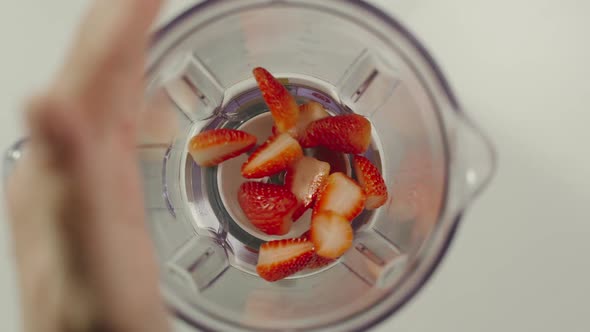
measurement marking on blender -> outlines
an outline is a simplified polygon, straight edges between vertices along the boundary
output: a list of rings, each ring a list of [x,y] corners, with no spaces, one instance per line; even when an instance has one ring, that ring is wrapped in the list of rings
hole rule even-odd
[[[355,248],[362,254],[374,263],[380,266],[384,266],[385,265],[385,261],[379,257],[372,251],[367,247],[364,244],[360,243],[361,244],[357,244]]]
[[[176,212],[173,204],[170,198],[169,188],[168,184],[166,180],[167,178],[168,162],[170,161],[173,150],[173,146],[169,145],[164,155],[164,159],[161,176],[162,180],[161,184],[163,188],[162,196],[169,211],[174,218],[176,218]]]
[[[182,80],[197,97],[206,105],[210,104],[209,103],[208,99],[190,79],[190,78],[183,74],[182,79]]]
[[[355,103],[359,101],[362,96],[368,89],[368,88],[374,80],[375,80],[379,73],[379,71],[375,69],[376,70],[373,70],[369,76],[360,86],[351,97],[353,101]]]
[[[219,274],[218,274],[202,287],[200,288],[201,292],[205,290],[215,283],[229,268],[229,265],[228,265],[219,272]]]
[[[364,60],[368,57],[369,57],[369,50],[365,48],[360,53],[351,63],[346,70],[336,86],[343,88],[347,87],[348,80],[353,77],[355,77],[359,75],[354,75],[354,72]]]
[[[384,234],[376,227],[374,229],[375,233],[391,246],[398,254],[401,254],[402,252],[398,246]]]
[[[370,287],[372,287],[376,284],[364,277],[360,274],[354,269],[349,266],[345,263],[341,264],[347,269]]]
[[[214,254],[214,250],[212,248],[208,248],[202,255],[200,255],[198,259],[190,265],[188,266],[187,270],[191,272],[191,273],[195,271],[197,267],[207,259]]]

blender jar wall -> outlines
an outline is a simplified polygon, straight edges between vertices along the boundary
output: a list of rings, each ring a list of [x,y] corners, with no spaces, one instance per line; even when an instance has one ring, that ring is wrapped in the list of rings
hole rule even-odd
[[[458,106],[433,62],[415,40],[394,21],[363,3],[351,1],[253,1],[210,1],[187,12],[160,33],[151,51],[149,74],[151,99],[165,91],[164,104],[176,122],[174,139],[167,138],[146,149],[143,160],[151,228],[163,267],[164,291],[172,307],[188,320],[206,329],[227,330],[267,330],[276,329],[305,330],[331,328],[354,330],[375,323],[397,308],[413,294],[426,279],[444,252],[456,224],[456,217],[473,191],[466,190],[462,165],[472,155],[458,148],[464,133],[474,133],[470,139],[479,139],[475,131],[464,131]],[[235,248],[226,242],[227,223],[219,219],[204,193],[191,193],[186,185],[188,164],[186,147],[190,136],[213,123],[236,92],[254,86],[250,70],[261,65],[282,77],[320,89],[354,112],[367,116],[374,126],[374,142],[367,155],[380,167],[392,196],[386,205],[377,211],[365,214],[357,228],[355,245],[338,264],[322,272],[273,284],[266,283],[255,275],[236,267]],[[490,155],[484,144],[473,149]],[[481,180],[490,178],[481,166]],[[190,177],[197,182],[204,172]],[[482,181],[471,187],[481,187]]]
[[[464,208],[487,184],[495,168],[495,156],[489,142],[462,113],[448,86],[434,62],[416,40],[394,20],[360,1],[265,0],[221,1],[210,0],[190,10],[161,31],[152,46],[148,71],[150,104],[144,115],[143,132],[139,145],[150,228],[162,267],[163,291],[171,308],[188,321],[206,330],[359,330],[379,322],[406,302],[428,278],[445,252]],[[208,124],[234,93],[255,85],[249,77],[251,69],[260,64],[280,75],[322,90],[353,111],[368,116],[374,125],[375,141],[368,156],[379,164],[393,197],[382,210],[365,216],[369,223],[357,225],[356,245],[340,262],[326,271],[270,285],[252,274],[236,268],[233,247],[224,241],[228,231],[223,220],[217,220],[207,199],[190,200],[186,191],[187,144],[190,136]],[[9,171],[22,154],[25,145],[21,140],[5,156],[5,170]]]

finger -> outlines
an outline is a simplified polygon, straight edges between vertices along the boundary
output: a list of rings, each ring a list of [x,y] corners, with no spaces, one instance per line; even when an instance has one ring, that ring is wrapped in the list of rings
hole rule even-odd
[[[95,0],[80,28],[79,33],[72,46],[64,66],[56,80],[56,89],[64,95],[81,99],[81,104],[92,105],[96,107],[83,107],[86,112],[103,114],[110,112],[116,112],[130,105],[119,105],[115,103],[131,98],[123,98],[122,93],[138,93],[141,89],[141,80],[144,68],[144,56],[149,40],[149,29],[159,10],[162,0]]]
[[[149,38],[149,29],[159,9],[162,0],[95,0],[79,30],[80,31],[71,49],[64,74],[75,83],[85,83],[89,81],[88,77],[114,65],[120,66],[124,70],[137,61],[136,57],[144,52]]]
[[[84,134],[86,123],[82,121],[79,113],[73,111],[67,102],[58,99],[52,96],[47,95],[35,97],[30,101],[27,109],[27,124],[29,128],[31,137],[31,152],[37,154],[36,159],[43,163],[45,167],[50,167],[59,168],[63,171],[68,172],[67,167],[71,165],[74,160],[79,157],[85,137]]]

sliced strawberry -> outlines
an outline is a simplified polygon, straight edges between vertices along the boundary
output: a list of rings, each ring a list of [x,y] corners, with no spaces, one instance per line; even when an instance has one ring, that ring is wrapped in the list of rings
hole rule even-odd
[[[238,201],[247,218],[251,221],[253,225],[263,232],[269,235],[283,235],[289,232],[292,224],[292,215],[297,205],[297,198],[286,188],[280,185],[255,182],[246,182],[241,185],[238,194]]]
[[[264,279],[270,282],[278,281],[305,269],[308,264],[314,255],[313,244],[308,240],[299,238],[297,239],[290,239],[273,241],[263,244],[260,248],[257,267],[258,274]]]
[[[317,254],[314,254],[313,258],[311,260],[308,264],[306,268],[311,269],[318,269],[324,267],[333,263],[337,260],[335,259],[322,257]]]
[[[338,152],[357,154],[364,153],[368,148],[371,141],[371,124],[365,117],[355,114],[351,114],[324,118],[311,123],[307,129],[307,139],[306,143],[310,143],[314,146],[323,146]]]
[[[331,264],[337,260],[333,259],[327,258],[317,255],[314,251],[314,255],[310,262],[308,263],[307,268],[310,269],[317,269]],[[307,231],[300,237],[303,239],[310,240],[311,242],[311,231]]]
[[[265,69],[259,67],[254,69],[253,73],[267,105],[274,119],[277,128],[280,133],[285,133],[295,128],[299,117],[299,107],[296,102],[295,99],[283,85],[269,72]]]
[[[352,245],[354,234],[351,224],[346,218],[334,212],[328,211],[317,213],[312,219],[311,234],[311,238],[317,255],[329,259],[336,259],[343,255]]]
[[[250,150],[258,142],[256,137],[243,131],[230,129],[216,129],[203,132],[192,138],[189,144],[189,152],[194,160],[198,165],[207,167],[217,165],[226,160],[230,159]]]
[[[276,136],[280,135],[280,134],[276,126],[277,125],[273,125],[272,130],[272,136]]]
[[[243,165],[241,170],[242,174],[245,178],[260,178],[273,175],[286,169],[290,164],[303,156],[303,152],[301,147],[297,141],[286,133],[271,138],[257,149]]]
[[[342,173],[333,173],[328,177],[327,184],[324,190],[321,192],[314,208],[314,214],[324,211],[331,211],[336,213],[351,221],[361,213],[365,205],[366,197],[362,188],[353,180],[344,174]]]
[[[299,237],[306,240],[311,240],[311,232],[312,231],[308,230]]]
[[[367,197],[365,208],[370,210],[379,208],[385,204],[388,198],[388,191],[384,180],[378,169],[366,158],[362,156],[355,156],[353,162],[355,170],[359,183],[364,190]]]
[[[295,129],[290,131],[291,135],[298,139],[302,147],[311,147],[315,144],[311,142],[307,136],[306,128],[313,122],[320,119],[330,116],[330,114],[324,109],[322,105],[314,101],[312,101],[307,103],[300,106],[300,115],[296,125]],[[276,125],[272,126],[272,135],[275,136],[279,135],[280,133]]]
[[[330,171],[331,173],[340,172],[345,174],[349,174],[349,163],[348,159],[346,155],[342,153],[334,151],[324,147],[318,147],[313,150],[312,156],[317,159],[321,161],[329,163],[331,167]]]
[[[315,200],[317,195],[323,188],[330,173],[330,164],[319,161],[314,158],[305,156],[292,164],[288,169],[285,178],[285,186],[298,198],[298,207],[293,216],[294,221],[300,218],[303,214],[312,204]]]
[[[296,126],[296,136],[302,147],[311,147],[316,146],[307,135],[307,129],[309,125],[313,122],[331,116],[324,108],[320,103],[313,101],[307,103],[300,106],[300,116]]]
[[[298,205],[294,212],[292,216],[292,220],[295,222],[299,220],[305,213],[309,207],[310,206],[306,206],[300,203],[298,203]]]

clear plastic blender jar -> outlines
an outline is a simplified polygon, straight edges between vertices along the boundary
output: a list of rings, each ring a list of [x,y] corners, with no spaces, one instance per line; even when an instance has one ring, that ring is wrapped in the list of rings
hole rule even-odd
[[[156,247],[161,269],[162,289],[169,308],[198,329],[220,331],[347,331],[364,330],[392,314],[413,296],[427,280],[445,253],[465,209],[491,178],[495,164],[493,149],[488,141],[465,115],[438,67],[428,53],[411,34],[394,19],[362,1],[318,0],[260,0],[210,1],[200,3],[179,16],[157,33],[149,53],[147,73],[148,124],[143,127],[144,134],[138,146],[144,183],[148,225]],[[337,262],[318,270],[307,270],[276,283],[267,283],[256,274],[257,251],[260,244],[271,239],[248,224],[236,202],[237,190],[243,181],[238,170],[246,155],[212,168],[199,168],[188,155],[188,142],[196,133],[215,128],[238,128],[255,134],[262,143],[270,134],[272,121],[251,73],[258,65],[267,68],[282,80],[299,102],[318,101],[332,114],[359,113],[372,122],[373,141],[366,155],[381,171],[391,194],[387,204],[378,210],[365,212],[354,220],[355,238],[353,247]],[[300,236],[309,226],[309,222],[297,223],[285,238]],[[9,163],[19,158],[21,145],[16,145],[8,154]],[[352,173],[349,157],[341,157],[345,172]]]

